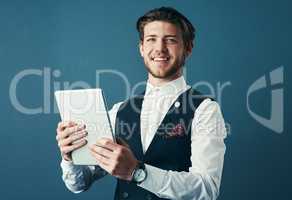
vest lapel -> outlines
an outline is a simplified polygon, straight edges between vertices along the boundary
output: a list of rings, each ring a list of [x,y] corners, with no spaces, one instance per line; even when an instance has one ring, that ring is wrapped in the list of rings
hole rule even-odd
[[[135,109],[138,109],[134,112],[135,114],[135,120],[134,120],[137,124],[136,129],[133,134],[132,139],[131,145],[135,150],[136,148],[136,155],[138,160],[143,160],[144,156],[143,154],[143,150],[141,138],[141,132],[140,115],[142,107],[142,105],[144,98],[144,92],[143,94],[138,96],[134,98],[134,102],[133,102],[136,107]]]
[[[140,115],[142,107],[142,103],[144,98],[144,93],[142,93],[128,100],[128,101],[121,105],[121,107],[117,115],[118,116],[116,120],[116,137],[119,137],[125,140],[125,142],[129,145],[137,159],[142,161],[144,156],[143,154],[143,150],[142,146],[141,137]]]
[[[181,111],[180,110],[184,108],[183,106],[185,105],[186,101],[186,97],[190,90],[189,88],[188,90],[184,92],[179,96],[177,98],[174,102],[170,107],[170,108],[166,114],[161,122],[161,123],[158,127],[154,136],[144,155],[145,157],[150,152],[154,145],[158,142],[159,136],[159,134],[162,134],[160,131],[164,129],[162,126],[164,125],[162,124],[168,123],[170,119],[169,120],[169,115],[173,113],[173,112],[177,113]],[[178,108],[177,108],[173,105],[177,102],[179,102],[181,106]],[[157,132],[159,131],[159,133]]]

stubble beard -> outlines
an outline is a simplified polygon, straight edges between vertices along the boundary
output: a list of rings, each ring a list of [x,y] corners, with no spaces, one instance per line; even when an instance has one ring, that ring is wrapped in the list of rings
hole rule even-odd
[[[155,78],[164,79],[170,79],[180,73],[181,70],[184,65],[185,61],[185,57],[184,56],[180,59],[176,60],[168,70],[163,73],[157,73],[153,70],[151,68],[149,65],[151,64],[149,63],[144,61],[145,67],[150,74]]]

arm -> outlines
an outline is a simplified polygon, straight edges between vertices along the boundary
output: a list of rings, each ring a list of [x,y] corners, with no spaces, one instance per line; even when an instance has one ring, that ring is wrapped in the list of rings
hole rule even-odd
[[[208,199],[215,200],[219,194],[219,190],[223,165],[225,149],[224,139],[226,136],[226,131],[224,121],[219,107],[217,103],[207,98],[196,110],[192,126],[192,139],[191,144],[192,152],[191,159],[192,165],[189,169],[189,172],[180,172],[163,170],[150,165],[146,165],[148,176],[139,186],[155,194],[160,197],[172,199],[203,200]],[[91,152],[98,162],[100,167],[117,178],[130,181],[132,178],[132,173],[138,162],[131,151],[127,146],[114,143],[105,138],[98,140],[96,145],[91,145]]]
[[[146,164],[146,168],[148,175],[147,179],[139,185],[141,187],[154,193],[158,196],[163,198],[178,199],[192,199],[197,200],[210,199],[215,200],[219,194],[219,191],[223,166],[225,149],[224,139],[226,136],[226,131],[224,121],[218,104],[207,98],[196,110],[192,125],[192,152],[191,159],[192,165],[189,169],[189,172],[166,171]]]
[[[62,156],[61,166],[62,172],[62,178],[66,186],[71,192],[75,193],[79,193],[88,189],[94,181],[99,179],[103,177],[108,173],[98,166],[89,166],[73,165],[71,158],[71,152],[75,149],[87,144],[85,143],[78,145],[73,148],[71,142],[67,144],[63,142],[66,138],[68,141],[68,136],[61,137],[63,131],[64,133],[65,128],[61,128],[68,124],[65,123],[67,122],[63,122],[59,124],[57,131],[57,138],[60,149]],[[121,103],[119,103],[114,105],[112,109],[109,112],[111,123],[114,128],[116,114]],[[72,129],[71,135],[74,133]],[[81,140],[78,137],[77,140]]]
[[[99,179],[105,176],[107,173],[98,166],[88,166],[74,165],[71,161],[67,161],[63,159],[62,158],[61,164],[62,174],[62,178],[66,186],[71,192],[75,193],[79,193],[84,191],[88,189],[94,181]]]

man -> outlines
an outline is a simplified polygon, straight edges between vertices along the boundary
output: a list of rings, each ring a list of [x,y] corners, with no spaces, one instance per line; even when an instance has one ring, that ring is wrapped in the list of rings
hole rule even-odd
[[[172,8],[161,7],[150,11],[140,18],[137,23],[137,29],[140,35],[140,52],[148,72],[148,78],[145,92],[126,101],[115,105],[110,112],[111,120],[115,129],[115,134],[119,142],[115,143],[108,139],[99,139],[95,145],[90,147],[91,153],[98,162],[99,166],[74,166],[71,161],[71,152],[76,149],[86,144],[86,128],[73,122],[60,122],[57,129],[57,139],[62,155],[62,161],[63,179],[69,190],[76,193],[84,191],[90,187],[91,183],[108,174],[115,176],[118,180],[114,199],[194,199],[198,200],[209,199],[216,199],[219,193],[225,150],[224,140],[226,133],[224,122],[219,106],[215,101],[204,97],[187,85],[182,75],[182,69],[186,58],[191,54],[195,30],[187,18]],[[131,129],[124,130],[124,125],[128,125]]]

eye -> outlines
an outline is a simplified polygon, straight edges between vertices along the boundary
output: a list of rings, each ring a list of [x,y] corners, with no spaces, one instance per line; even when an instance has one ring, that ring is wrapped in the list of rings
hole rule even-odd
[[[153,38],[149,38],[145,40],[148,42],[153,42],[157,39]]]
[[[164,40],[168,43],[173,44],[177,43],[177,40],[173,38],[167,38]]]

